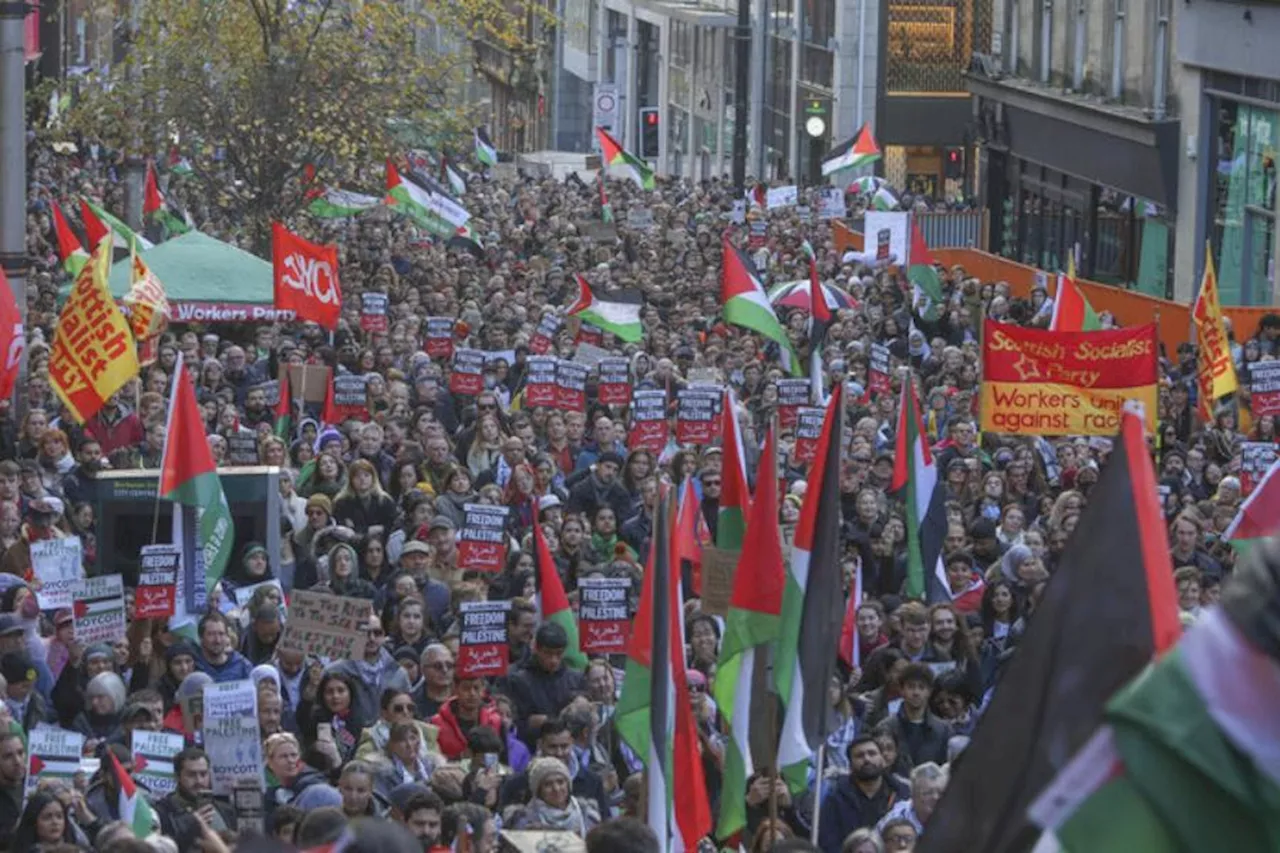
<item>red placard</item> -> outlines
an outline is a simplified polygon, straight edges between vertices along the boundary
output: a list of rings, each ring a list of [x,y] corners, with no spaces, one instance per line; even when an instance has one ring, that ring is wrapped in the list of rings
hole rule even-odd
[[[181,552],[179,546],[166,544],[142,546],[141,561],[138,584],[135,595],[135,619],[162,619],[173,615],[175,611],[175,594],[177,574],[181,567]]]
[[[795,431],[795,439],[791,462],[798,464],[811,464],[816,458],[818,441],[820,437],[826,410],[819,407],[803,407],[798,410]]]
[[[668,424],[666,410],[666,393],[662,390],[643,390],[633,392],[631,407],[632,425],[629,432],[628,441],[629,449],[643,448],[659,454],[665,448],[668,438]]]
[[[542,319],[537,329],[529,342],[529,347],[531,352],[538,355],[544,355],[551,352],[554,343],[554,339],[563,324],[563,318],[555,314],[547,314]]]
[[[1241,446],[1241,464],[1239,474],[1242,495],[1249,495],[1265,475],[1277,458],[1277,446],[1270,442],[1244,442]]]
[[[1257,417],[1280,414],[1280,361],[1255,361],[1248,366],[1248,373],[1250,384],[1250,405],[1252,416]]]
[[[469,679],[502,676],[508,672],[508,643],[507,622],[511,604],[509,600],[464,602],[459,605],[461,625],[455,674],[457,678]]]
[[[423,349],[431,358],[450,358],[453,353],[454,319],[446,317],[428,317],[426,323],[426,333]]]
[[[598,376],[597,395],[598,402],[605,405],[625,405],[631,400],[631,384],[628,359],[620,357],[609,357],[600,360],[597,365]]]
[[[584,577],[579,580],[579,610],[580,648],[586,654],[609,654],[625,652],[630,634],[630,612],[629,607],[631,578]]]
[[[716,437],[718,433],[717,405],[721,394],[716,390],[697,388],[680,389],[677,396],[676,440],[678,444],[688,444],[703,445],[711,443]]]
[[[450,389],[453,393],[476,396],[484,390],[484,382],[483,373],[485,358],[484,352],[472,349],[459,349],[454,352],[452,373],[450,380]]]
[[[580,324],[578,333],[575,339],[575,343],[588,343],[597,346],[603,346],[603,331],[597,327],[584,322]]]
[[[506,553],[506,538],[505,529],[509,507],[477,504],[464,504],[464,522],[458,544],[458,567],[465,570],[500,572],[505,567]]]
[[[586,384],[589,368],[585,365],[566,360],[560,360],[557,365],[556,378],[557,385],[556,406],[559,410],[580,412],[586,409]]]
[[[531,407],[553,407],[557,405],[558,386],[556,381],[558,359],[553,356],[530,356],[527,360],[527,378],[524,396],[525,405]]]
[[[797,379],[786,378],[777,380],[779,426],[784,429],[789,429],[795,426],[798,409],[811,402],[810,398],[811,384],[809,380],[801,378]]]
[[[360,320],[361,328],[367,332],[386,332],[389,328],[388,310],[389,306],[389,299],[387,293],[377,292],[367,292],[361,294],[361,315]]]
[[[890,359],[889,348],[881,344],[872,344],[869,352],[868,375],[867,391],[874,397],[891,392]]]

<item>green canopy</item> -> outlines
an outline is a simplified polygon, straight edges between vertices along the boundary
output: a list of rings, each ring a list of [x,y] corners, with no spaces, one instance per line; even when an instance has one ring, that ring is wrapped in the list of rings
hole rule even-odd
[[[171,303],[193,302],[271,305],[274,300],[273,268],[271,263],[227,243],[194,230],[140,253],[142,258],[162,284]],[[110,277],[110,290],[116,299],[122,299],[129,291],[131,278],[131,261],[127,257],[113,264]]]

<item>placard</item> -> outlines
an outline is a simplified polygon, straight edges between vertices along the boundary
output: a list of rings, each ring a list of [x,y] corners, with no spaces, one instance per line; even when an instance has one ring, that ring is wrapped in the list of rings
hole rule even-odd
[[[256,433],[238,433],[227,436],[227,444],[228,450],[227,459],[228,465],[232,467],[255,466],[259,464],[258,440]]]
[[[580,322],[577,334],[575,338],[575,343],[582,345],[590,345],[598,348],[602,346],[604,339],[604,334],[602,329],[586,322]]]
[[[808,225],[812,220],[812,211],[809,205],[797,205],[796,210],[796,214],[801,223]]]
[[[279,402],[280,388],[280,384],[279,380],[270,380],[270,381],[259,383],[250,387],[250,390],[260,390],[264,393],[266,405],[273,410]]]
[[[1277,459],[1277,448],[1272,442],[1243,442],[1241,446],[1240,486],[1243,496],[1251,493]]]
[[[285,364],[280,367],[277,377],[278,381],[287,374],[291,396],[294,401],[301,400],[305,403],[321,404],[326,396],[331,369],[324,365],[302,364]],[[278,402],[278,392],[275,400]]]
[[[367,628],[373,604],[368,600],[334,595],[328,593],[294,589],[289,601],[288,618],[278,647],[318,657],[335,660],[362,658],[368,637]]]
[[[454,393],[475,396],[480,394],[484,389],[484,382],[483,373],[485,362],[485,353],[480,350],[461,348],[454,351],[452,373],[450,380],[450,390]]]
[[[655,453],[661,453],[668,441],[667,398],[665,390],[637,390],[633,392],[631,403],[631,425],[628,437],[628,447],[633,450],[643,448]]]
[[[236,816],[237,832],[254,832],[260,834],[264,832],[265,803],[263,790],[256,788],[250,784],[240,783],[233,790],[233,805]]]
[[[542,318],[534,334],[529,340],[529,350],[536,355],[545,355],[551,352],[555,338],[564,324],[564,320],[559,314],[547,313]]]
[[[253,680],[205,684],[203,691],[203,747],[208,757],[213,793],[219,796],[230,796],[237,784],[253,784],[261,790],[264,786],[263,773],[264,765],[257,709],[257,691]]]
[[[556,408],[565,411],[583,412],[586,408],[586,384],[589,368],[582,364],[566,360],[558,360],[556,375],[557,392],[556,397]]]
[[[599,360],[597,367],[598,373],[597,396],[598,402],[605,405],[626,405],[631,399],[630,365],[626,358],[610,356]]]
[[[505,529],[510,507],[468,503],[464,505],[464,522],[458,542],[458,565],[459,569],[498,572],[504,570],[506,555],[506,538]]]
[[[529,407],[554,407],[557,402],[557,364],[559,360],[553,356],[529,356],[526,361],[526,382],[524,394],[524,406]]]
[[[747,203],[745,199],[735,199],[732,204],[729,216],[730,222],[740,225],[745,222],[747,210]]]
[[[867,211],[864,217],[865,253],[880,261],[901,264],[909,263],[907,252],[908,230],[908,213],[902,212]]]
[[[766,207],[770,210],[795,206],[798,199],[798,188],[794,185],[769,188],[766,193]]]
[[[367,394],[368,376],[364,374],[345,374],[334,377],[333,403],[339,418],[345,421],[352,418],[368,420],[368,399]]]
[[[588,654],[604,654],[625,653],[630,635],[630,623],[629,600],[631,585],[631,577],[585,577],[579,579],[579,611],[578,616],[581,651]]]
[[[760,217],[750,221],[748,227],[748,248],[752,250],[758,249],[766,245],[767,239],[768,223],[764,218]]]
[[[455,321],[448,317],[428,317],[426,321],[425,336],[423,349],[429,357],[444,359],[452,356]]]
[[[262,588],[273,588],[278,591],[281,602],[285,600],[283,588],[279,580],[272,579],[253,584],[236,587],[233,593],[236,606],[242,609],[248,605],[257,591]]]
[[[138,584],[135,595],[135,620],[163,619],[173,615],[175,611],[175,591],[178,575],[181,568],[181,548],[172,544],[155,544],[142,547]]]
[[[873,343],[869,350],[867,391],[874,397],[891,392],[890,352],[887,346],[877,343]]]
[[[1280,414],[1280,361],[1254,361],[1248,366],[1250,383],[1250,410],[1255,418]]]
[[[360,324],[362,329],[367,332],[386,332],[389,328],[388,310],[389,306],[389,299],[387,293],[377,292],[366,292],[361,294],[361,307]]]
[[[718,429],[716,414],[717,401],[720,396],[716,391],[700,388],[684,388],[677,392],[676,442],[681,445],[688,444],[703,445],[711,443],[716,437]]]
[[[628,228],[639,230],[648,230],[652,228],[654,224],[654,217],[651,209],[647,207],[633,207],[628,210],[626,221]]]
[[[596,344],[580,342],[576,346],[574,355],[572,360],[576,363],[582,364],[588,367],[594,367],[605,358],[612,356],[612,352]]]
[[[508,639],[507,624],[511,600],[461,602],[459,606],[461,625],[455,674],[457,678],[470,678],[493,677],[505,675],[508,669]]]
[[[131,738],[131,746],[134,762],[133,778],[147,789],[157,799],[176,791],[176,779],[174,774],[173,757],[185,747],[185,740],[182,734],[166,732],[156,732],[134,729]]]
[[[778,394],[778,402],[779,426],[784,429],[789,429],[795,426],[799,407],[810,404],[811,386],[810,380],[801,378],[783,378],[775,381]]]
[[[795,438],[791,461],[795,464],[812,464],[816,458],[818,441],[820,437],[825,416],[825,409],[820,407],[801,407],[797,412],[797,420],[795,430]]]
[[[818,216],[823,219],[844,219],[847,215],[847,209],[844,190],[840,188],[826,188],[818,191]]]
[[[37,600],[41,610],[68,608],[72,606],[75,584],[84,576],[82,543],[77,535],[29,543],[33,574],[41,583],[41,588],[37,593]]]
[[[28,756],[28,769],[24,789],[24,798],[29,797],[41,780],[59,779],[71,784],[76,774],[81,772],[81,762],[85,740],[85,735],[54,726],[38,725],[28,733],[27,752]]]
[[[74,635],[77,642],[85,645],[101,642],[113,643],[125,637],[126,625],[123,579],[120,573],[80,579],[73,588],[73,605]]]
[[[710,615],[723,617],[727,615],[732,591],[734,573],[740,554],[739,550],[723,549],[705,544],[702,549],[702,583],[700,611]]]

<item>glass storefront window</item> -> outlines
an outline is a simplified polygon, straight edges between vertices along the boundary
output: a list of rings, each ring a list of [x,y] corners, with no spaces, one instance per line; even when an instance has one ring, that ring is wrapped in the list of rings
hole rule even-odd
[[[962,93],[966,92],[963,74],[969,65],[974,51],[987,51],[991,45],[992,0],[892,0],[888,10],[888,38],[885,76],[887,93]]]
[[[1276,154],[1280,141],[1280,110],[1262,108],[1224,100],[1218,103],[1214,191],[1210,210],[1212,218],[1211,244],[1217,257],[1220,295],[1224,304],[1248,305],[1271,304],[1275,256]]]

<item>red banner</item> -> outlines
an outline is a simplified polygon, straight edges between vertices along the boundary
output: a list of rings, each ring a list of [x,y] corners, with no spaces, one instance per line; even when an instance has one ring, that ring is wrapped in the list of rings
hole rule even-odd
[[[630,449],[645,448],[656,454],[661,453],[667,444],[669,431],[666,409],[666,392],[661,390],[642,390],[633,392],[631,407],[632,424],[628,435],[628,445]]]
[[[681,445],[688,444],[703,445],[711,443],[718,436],[719,426],[716,409],[721,394],[713,389],[688,388],[679,390],[677,397],[676,442]]]
[[[453,355],[454,320],[447,317],[427,317],[425,339],[423,349],[426,354],[433,358],[449,358]]]
[[[556,374],[557,391],[555,404],[558,409],[565,411],[581,412],[586,410],[586,381],[590,369],[585,365],[567,360],[558,360]]]
[[[628,359],[620,357],[609,357],[600,360],[597,365],[598,376],[597,395],[598,402],[604,405],[625,405],[631,400],[631,385]]]
[[[453,356],[453,365],[450,381],[450,391],[459,394],[475,396],[480,394],[484,389],[484,353],[478,350],[470,349],[458,349]]]
[[[526,383],[524,397],[524,404],[529,407],[555,407],[557,400],[557,389],[556,376],[558,359],[553,356],[530,356],[526,363]]]
[[[341,293],[338,273],[339,265],[336,245],[323,246],[311,243],[291,233],[281,223],[273,223],[274,307],[280,310],[293,310],[300,319],[313,321],[330,330],[336,330],[341,314]]]
[[[462,602],[459,606],[461,622],[455,676],[461,679],[485,678],[505,675],[508,670],[508,638],[507,625],[511,602],[507,600]]]
[[[506,540],[505,527],[509,511],[509,507],[478,504],[464,504],[464,523],[458,541],[458,568],[469,570],[499,572],[505,568],[506,552]]]
[[[631,579],[626,577],[607,578],[603,577],[584,577],[579,580],[579,611],[580,647],[583,652],[589,654],[604,654],[625,653],[630,633],[629,598]]]

